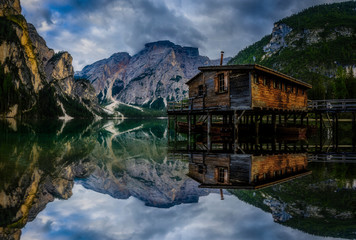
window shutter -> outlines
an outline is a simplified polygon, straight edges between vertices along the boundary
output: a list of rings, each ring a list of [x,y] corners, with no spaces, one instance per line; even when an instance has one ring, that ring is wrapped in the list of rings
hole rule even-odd
[[[224,91],[228,91],[228,77],[229,77],[227,72],[226,74],[225,72],[224,77]]]
[[[215,89],[214,89],[216,94],[217,93],[219,92],[219,84],[218,80],[219,82],[218,78],[218,74],[216,74],[214,78],[214,85]]]

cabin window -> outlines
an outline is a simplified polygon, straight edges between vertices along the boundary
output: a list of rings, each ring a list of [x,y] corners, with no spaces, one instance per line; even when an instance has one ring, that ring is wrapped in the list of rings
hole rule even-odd
[[[218,182],[220,183],[224,183],[225,181],[225,169],[223,168],[219,168],[218,171]]]
[[[304,89],[302,89],[302,95],[304,95]]]
[[[259,84],[259,82],[258,75],[256,74],[254,74],[254,82],[255,84]]]
[[[273,85],[275,89],[279,88],[279,82],[276,80],[274,80],[274,84]]]
[[[284,84],[284,91],[287,92],[288,92],[288,84]]]
[[[199,85],[198,88],[198,96],[203,96],[204,94],[204,89],[203,85]]]
[[[293,93],[294,91],[294,87],[292,85],[290,88],[290,92]]]
[[[298,95],[298,92],[299,90],[296,86],[296,95]]]
[[[225,91],[225,87],[224,74],[222,73],[223,74],[219,74],[218,77],[218,86],[219,92],[223,92]]]
[[[278,88],[281,90],[283,89],[283,85],[280,81]]]
[[[199,174],[203,174],[204,172],[204,167],[202,165],[198,165],[198,172]]]
[[[266,77],[263,77],[263,85],[266,86],[267,85],[267,81]]]

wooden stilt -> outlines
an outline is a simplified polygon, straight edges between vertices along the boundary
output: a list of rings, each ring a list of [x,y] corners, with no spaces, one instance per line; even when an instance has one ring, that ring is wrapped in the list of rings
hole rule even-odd
[[[190,137],[192,127],[191,124],[191,115],[188,114],[187,116],[188,128],[188,133]]]
[[[319,116],[319,130],[320,146],[320,152],[322,152],[322,146],[323,148],[322,139],[323,139],[322,136],[323,130],[322,113],[320,113]]]
[[[352,113],[352,129],[353,135],[352,142],[353,150],[351,151],[355,152],[356,148],[356,113]]]
[[[276,121],[276,117],[275,113],[272,113],[272,124],[273,134],[276,135],[277,126]]]
[[[209,151],[210,151],[212,146],[211,145],[211,134],[212,118],[212,114],[210,113],[208,113],[207,124],[207,143]]]
[[[336,123],[335,126],[336,130],[335,128],[335,134],[336,132],[335,137],[335,141],[336,149],[335,149],[337,152],[338,148],[338,144],[339,146],[338,141],[338,126],[339,120],[338,113],[336,113],[335,116]]]
[[[235,144],[234,149],[234,151],[237,152],[238,144],[238,129],[239,131],[238,114],[236,110],[235,109],[233,118],[234,122],[234,146]]]

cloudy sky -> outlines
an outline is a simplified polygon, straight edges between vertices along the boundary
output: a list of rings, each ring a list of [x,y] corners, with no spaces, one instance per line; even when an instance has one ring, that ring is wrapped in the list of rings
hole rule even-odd
[[[212,194],[199,198],[199,203],[193,204],[183,204],[164,209],[145,206],[143,202],[132,197],[126,200],[117,199],[86,189],[80,185],[76,184],[73,189],[73,196],[67,200],[56,200],[48,205],[36,218],[33,222],[28,223],[24,229],[21,239],[25,240],[38,239],[36,240],[49,239],[53,240],[100,239],[106,240],[123,239],[147,240],[162,239],[172,240],[219,239],[233,240],[240,239],[258,240],[271,239],[279,240],[286,239],[296,240],[298,239],[319,240],[327,238],[310,235],[274,222],[271,214],[243,202],[234,196],[225,195],[225,200],[221,202],[219,194]]]
[[[64,50],[69,51],[74,59],[73,64],[76,71],[81,70],[84,66],[100,59],[106,58],[116,52],[127,52],[133,55],[143,48],[145,43],[161,40],[169,40],[179,45],[199,47],[201,55],[205,55],[213,59],[219,58],[220,51],[224,50],[227,56],[233,56],[240,50],[246,47],[272,31],[274,22],[313,5],[342,1],[338,0],[204,0],[59,0],[21,0],[24,14],[28,21],[34,24],[39,32],[45,39],[49,47],[57,51]]]

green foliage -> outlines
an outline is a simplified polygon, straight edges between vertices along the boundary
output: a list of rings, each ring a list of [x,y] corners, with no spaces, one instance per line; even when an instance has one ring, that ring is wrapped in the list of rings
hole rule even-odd
[[[78,100],[70,98],[71,97],[60,97],[60,99],[67,114],[72,117],[79,118],[84,118],[89,119],[94,117],[94,115],[81,103]]]
[[[58,116],[64,115],[61,109],[57,104],[56,90],[53,86],[47,85],[39,92],[37,110],[36,114],[38,118],[58,118]]]
[[[116,109],[115,110],[121,113],[126,117],[131,118],[150,118],[161,117],[166,116],[166,112],[163,110],[156,110],[147,108],[143,108],[142,107],[143,111],[141,111],[132,107],[126,105],[120,104],[118,108]]]
[[[356,32],[356,2],[345,2],[327,5],[323,5],[310,8],[292,16],[281,20],[276,23],[285,23],[294,30],[285,38],[287,42],[292,40],[293,36],[299,33],[305,34],[305,30],[323,29],[318,43],[312,44],[308,43],[305,38],[301,38],[297,41],[289,42],[289,46],[282,49],[278,52],[269,57],[261,58],[264,54],[263,47],[267,45],[272,36],[266,36],[259,41],[238,53],[228,64],[239,64],[254,63],[253,57],[257,58],[255,63],[263,65],[277,70],[313,85],[313,89],[308,91],[308,95],[310,99],[340,98],[355,98],[356,92],[356,81],[351,72],[346,72],[342,66],[350,66],[356,64],[356,37],[338,36],[334,29],[342,29],[349,28]],[[330,33],[336,34],[336,38],[330,39]],[[342,68],[344,72],[341,75]]]
[[[62,56],[65,52],[66,54],[66,51],[60,51],[56,53],[55,53],[51,59],[48,61],[53,62],[55,62],[59,60]]]
[[[313,29],[320,28],[320,26],[323,26],[326,32],[330,32],[336,27],[342,26],[351,28],[356,29],[356,13],[355,15],[356,1],[350,1],[346,2],[330,4],[325,4],[312,7],[302,11],[289,17],[282,19],[276,23],[283,23],[298,31],[301,31],[305,29]]]
[[[175,82],[179,82],[182,78],[183,77],[179,75],[175,75],[177,76],[171,78],[170,80]]]
[[[155,101],[151,103],[150,108],[156,110],[164,110],[165,108],[165,106],[164,101],[162,97],[159,97],[159,98],[155,100]]]

